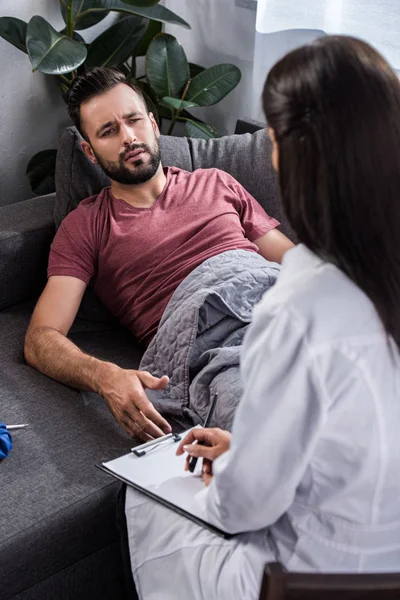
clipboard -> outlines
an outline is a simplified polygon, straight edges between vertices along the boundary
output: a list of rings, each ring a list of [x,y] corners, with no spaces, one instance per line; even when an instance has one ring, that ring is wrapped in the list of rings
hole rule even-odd
[[[227,533],[208,522],[206,516],[203,502],[197,499],[198,494],[205,489],[201,476],[201,465],[200,462],[194,473],[190,473],[184,470],[186,455],[176,456],[177,441],[185,436],[190,430],[176,436],[165,436],[157,440],[152,444],[150,449],[147,444],[133,448],[131,452],[116,459],[97,465],[102,470],[170,509],[226,539],[232,538],[232,534]],[[139,451],[147,446],[145,454]]]

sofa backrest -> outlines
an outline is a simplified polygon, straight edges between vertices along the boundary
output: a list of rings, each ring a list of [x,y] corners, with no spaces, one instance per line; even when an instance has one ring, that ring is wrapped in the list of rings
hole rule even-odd
[[[252,133],[234,135],[208,140],[194,139],[183,137],[160,136],[161,161],[164,166],[176,166],[190,172],[198,168],[218,168],[227,172],[237,179],[256,199],[270,215],[281,221],[282,225],[281,230],[291,237],[290,229],[281,211],[276,179],[271,160],[271,143],[265,129]],[[85,155],[81,147],[82,138],[75,127],[68,127],[60,138],[56,168],[56,191],[57,195],[54,215],[57,228],[65,216],[78,205],[81,200],[100,192],[102,188],[110,184],[109,180],[100,167],[92,164]]]

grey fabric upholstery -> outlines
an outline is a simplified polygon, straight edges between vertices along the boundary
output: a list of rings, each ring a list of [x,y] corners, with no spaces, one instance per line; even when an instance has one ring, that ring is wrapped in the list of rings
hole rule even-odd
[[[104,402],[95,397],[83,399],[80,393],[47,378],[26,365],[23,358],[23,341],[34,303],[21,303],[27,298],[36,298],[45,281],[48,252],[55,231],[53,218],[54,196],[33,199],[0,208],[0,421],[11,423],[27,422],[31,426],[27,430],[14,433],[12,450],[9,457],[0,463],[0,600],[19,599],[69,598],[86,599],[126,598],[115,521],[115,503],[119,485],[95,467],[102,461],[128,451],[133,442],[114,421]],[[137,368],[142,352],[128,332],[112,323],[97,322],[93,320],[74,322],[70,336],[83,350],[126,368]]]
[[[95,551],[43,580],[19,594],[13,596],[13,600],[97,600],[101,599],[124,600],[136,600],[132,595],[127,595],[121,561],[119,540],[114,540],[99,550]],[[88,535],[93,535],[92,529],[84,532]],[[104,516],[99,513],[99,517]]]
[[[132,441],[115,422],[104,402],[94,396],[92,401],[84,401],[78,392],[49,379],[25,364],[22,352],[24,336],[33,305],[23,304],[0,312],[0,333],[2,341],[0,348],[0,420],[10,423],[29,422],[29,430],[15,432],[13,436],[13,448],[8,458],[0,463],[0,600],[7,600],[22,592],[33,598],[84,597],[85,579],[78,578],[89,576],[80,565],[87,557],[102,551],[117,540],[115,521],[115,500],[119,485],[97,468],[96,464],[129,451]],[[122,367],[133,368],[138,366],[141,352],[127,332],[101,324],[76,321],[70,336],[81,348],[101,358],[114,361]],[[81,595],[44,595],[43,590],[50,585],[47,581],[64,569],[71,572],[72,584],[83,589]],[[105,564],[97,575],[97,586],[111,590],[105,579],[114,577]],[[99,595],[95,598],[109,598],[114,596]],[[110,559],[113,566],[116,562],[115,557]]]
[[[235,134],[252,133],[257,131],[266,127],[266,124],[261,122],[252,120],[248,121],[243,120],[239,119],[236,124],[235,130]]]
[[[54,219],[55,193],[0,208],[0,310],[38,296],[46,283],[49,248],[55,233]],[[79,318],[101,322],[112,323],[116,321],[89,287],[86,291],[78,314]]]
[[[94,394],[81,394],[42,375],[26,365],[23,358],[23,342],[35,299],[45,281],[48,251],[54,232],[54,217],[57,225],[80,200],[99,191],[107,183],[81,152],[76,131],[70,127],[61,138],[57,167],[57,201],[52,195],[0,208],[0,421],[12,423],[27,422],[30,428],[13,434],[14,445],[9,457],[0,463],[0,600],[92,599],[124,598],[114,516],[117,484],[94,465],[128,451],[133,442],[115,422],[105,403]],[[252,135],[232,136],[209,142],[179,138],[161,138],[162,159],[165,165],[177,165],[189,171],[199,167],[217,167],[232,173],[265,207],[268,212],[279,218],[275,180],[270,164],[270,145],[263,130]],[[126,368],[137,368],[142,352],[132,337],[93,305],[93,298],[88,298],[88,305],[80,313],[91,319],[77,319],[69,335],[82,350]],[[20,304],[29,298],[33,299],[30,304]]]
[[[188,171],[192,171],[198,168],[218,168],[231,174],[253,195],[269,214],[282,222],[281,230],[291,237],[290,229],[281,211],[278,194],[276,177],[271,163],[271,143],[264,128],[252,134],[234,135],[206,141],[198,139],[179,138],[164,136],[160,138],[161,159],[164,166],[176,166]],[[93,165],[85,156],[80,145],[82,138],[74,126],[66,129],[61,138],[57,158],[56,181],[57,197],[54,214],[57,228],[65,216],[78,205],[81,200],[100,192],[103,187],[109,185],[109,180],[98,166]]]
[[[40,290],[46,280],[46,266],[50,243],[53,238],[55,229],[53,219],[55,194],[45,196],[0,208],[0,310],[28,299]]]

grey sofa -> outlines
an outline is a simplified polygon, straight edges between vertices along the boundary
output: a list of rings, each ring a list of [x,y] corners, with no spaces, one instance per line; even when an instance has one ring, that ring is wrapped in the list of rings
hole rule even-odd
[[[57,599],[121,599],[126,597],[115,513],[119,484],[96,468],[96,464],[127,452],[133,442],[114,421],[104,402],[95,395],[82,397],[80,393],[47,378],[25,364],[23,356],[24,336],[34,304],[45,283],[48,252],[56,227],[67,213],[83,198],[98,192],[106,182],[100,172],[91,166],[80,150],[79,136],[74,128],[68,128],[61,138],[57,166],[57,195],[35,198],[0,209],[0,420],[9,423],[29,423],[28,430],[14,432],[12,453],[0,463],[0,600]],[[270,161],[270,145],[264,130],[251,134],[236,135],[207,142],[182,138],[161,138],[162,157],[164,165],[176,165],[189,170],[216,166],[229,172],[239,180],[273,216],[281,218],[277,200],[275,180]],[[89,291],[70,334],[71,339],[86,351],[125,367],[134,368],[138,366],[142,352],[131,335],[116,323],[95,301]]]

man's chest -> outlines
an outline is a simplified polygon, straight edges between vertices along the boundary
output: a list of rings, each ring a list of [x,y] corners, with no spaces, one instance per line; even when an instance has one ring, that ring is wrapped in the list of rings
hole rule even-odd
[[[203,246],[220,241],[226,236],[243,235],[239,215],[229,203],[201,204],[194,206],[168,210],[158,207],[128,216],[108,224],[102,232],[99,241],[98,264],[98,273],[112,277],[123,271],[138,271],[143,272],[157,267],[171,256],[179,261],[179,253],[187,254],[192,246],[197,252]]]

